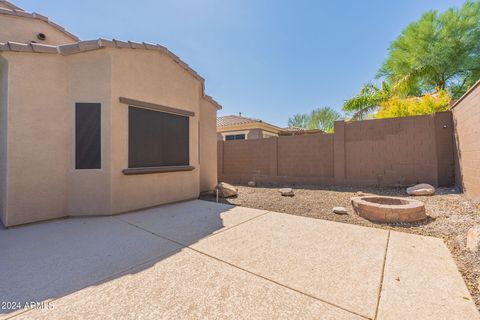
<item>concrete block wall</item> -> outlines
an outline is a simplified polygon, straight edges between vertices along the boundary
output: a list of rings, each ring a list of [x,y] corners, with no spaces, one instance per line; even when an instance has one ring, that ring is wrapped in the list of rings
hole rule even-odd
[[[452,106],[453,119],[455,126],[455,168],[456,184],[471,198],[480,199],[480,84],[478,81],[467,93]]]
[[[435,115],[347,122],[341,121],[335,122],[335,134],[317,134],[242,141],[229,141],[219,142],[218,147],[219,180],[223,181],[244,183],[250,180],[255,180],[259,182],[355,185],[409,185],[422,182],[434,185],[454,185],[453,130],[451,112],[442,112]]]

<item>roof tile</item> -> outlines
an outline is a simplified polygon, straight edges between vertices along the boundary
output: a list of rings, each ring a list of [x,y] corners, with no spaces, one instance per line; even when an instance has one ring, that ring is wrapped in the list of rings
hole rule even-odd
[[[101,38],[97,40],[99,41],[98,42],[100,46],[105,47],[116,47],[115,43],[114,42],[114,41]]]
[[[145,49],[145,45],[144,47],[143,43],[134,42],[132,41],[128,41],[128,44],[129,42],[131,48],[134,49]]]
[[[76,53],[80,52],[80,48],[77,42],[73,44],[69,44],[58,46],[59,52],[63,55],[67,55]]]
[[[131,48],[129,43],[124,41],[113,39],[114,42],[118,48]]]
[[[58,53],[58,48],[59,47],[50,45],[35,43],[31,43],[31,45],[33,49],[34,52],[43,53]]]
[[[48,17],[45,16],[35,12],[33,12],[32,15],[33,18],[40,19],[40,20],[48,22],[49,21]]]
[[[101,48],[100,43],[99,45],[99,40],[89,40],[87,41],[82,41],[78,42],[78,44],[80,51],[86,51],[93,50]]]
[[[11,51],[26,52],[31,52],[33,51],[31,46],[29,44],[14,42],[8,42],[9,47]]]
[[[228,116],[217,117],[217,127],[223,127],[228,126],[245,124],[252,123],[260,123],[263,121],[259,120],[241,116],[230,115]]]
[[[0,8],[0,14],[13,15],[15,15],[15,12],[12,10],[4,8]]]

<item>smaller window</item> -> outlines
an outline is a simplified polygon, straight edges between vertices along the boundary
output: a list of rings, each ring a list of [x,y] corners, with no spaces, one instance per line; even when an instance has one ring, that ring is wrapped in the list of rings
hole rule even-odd
[[[225,136],[225,140],[245,140],[245,134],[239,134],[235,135],[229,135]]]
[[[101,103],[75,103],[75,169],[101,169]]]

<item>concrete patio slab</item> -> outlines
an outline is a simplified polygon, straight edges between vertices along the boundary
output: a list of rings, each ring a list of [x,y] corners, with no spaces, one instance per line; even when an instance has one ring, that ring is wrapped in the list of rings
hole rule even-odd
[[[370,318],[374,318],[380,288],[388,231],[284,214],[276,213],[268,213],[260,217],[194,244],[192,248],[232,264],[248,271],[343,308]]]
[[[198,200],[194,200],[185,202],[157,207],[140,211],[116,216],[117,218],[151,232],[175,241],[185,245],[189,245],[196,242],[201,239],[229,228],[266,213],[267,211],[221,204]]]
[[[50,301],[43,309],[11,311],[3,309],[0,318],[31,319],[116,319],[120,318],[151,319],[212,319],[225,318],[248,319],[375,319],[440,319],[480,319],[479,314],[446,247],[440,239],[400,233],[284,214],[198,201],[190,201],[113,217],[66,219],[0,231],[0,301]]]
[[[148,268],[141,266],[130,273],[99,285],[90,287],[53,302],[53,310],[34,310],[19,316],[18,319],[123,319],[127,318],[144,319],[336,319],[346,319],[357,320],[362,318],[309,297],[270,282],[188,249],[162,260]]]
[[[391,232],[386,260],[383,285],[377,319],[382,320],[399,319],[452,320],[456,319],[461,320],[467,319],[471,320],[480,319],[480,316],[465,284],[448,250],[441,239],[396,232]]]
[[[8,229],[0,229],[0,300],[17,302],[40,301],[56,298],[77,290],[152,259],[170,254],[180,249],[179,245],[155,236],[111,217],[97,217],[93,218],[80,218],[60,220]],[[1,309],[0,318],[6,316],[14,310]]]

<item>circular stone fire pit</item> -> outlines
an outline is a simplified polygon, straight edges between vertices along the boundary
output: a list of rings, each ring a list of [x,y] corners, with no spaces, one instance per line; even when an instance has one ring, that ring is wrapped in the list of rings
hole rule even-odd
[[[393,197],[379,196],[364,196],[360,197],[355,197],[351,199],[352,205],[355,211],[362,217],[371,221],[388,223],[399,222],[413,222],[422,220],[426,218],[424,202],[417,200]]]

